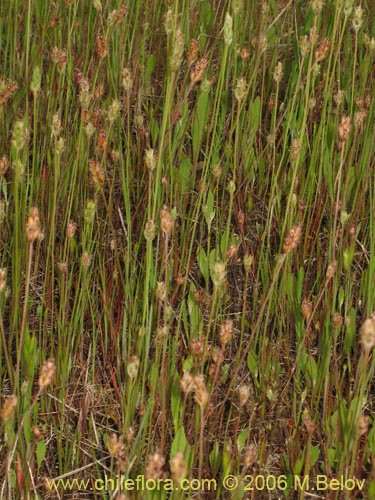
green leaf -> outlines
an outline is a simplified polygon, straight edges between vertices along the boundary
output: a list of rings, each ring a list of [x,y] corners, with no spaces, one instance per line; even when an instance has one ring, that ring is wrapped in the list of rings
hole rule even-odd
[[[211,190],[209,190],[207,196],[206,203],[207,204],[203,205],[202,209],[206,222],[208,226],[208,230],[210,231],[212,222],[215,216],[214,203],[214,196]]]
[[[46,446],[44,441],[42,440],[38,442],[36,448],[36,454],[38,470],[39,470],[44,459],[46,454]]]
[[[239,435],[237,439],[237,445],[239,454],[241,453],[248,438],[249,433],[249,429],[244,429]]]
[[[186,462],[190,462],[191,448],[187,441],[185,431],[182,425],[177,431],[173,440],[171,447],[170,458],[172,459],[179,451],[183,454]]]
[[[192,188],[194,184],[194,180],[191,174],[192,170],[192,165],[190,160],[188,157],[184,157],[180,164],[178,171],[178,180],[181,189],[181,193],[184,193],[188,191]]]
[[[294,474],[296,475],[300,475],[302,471],[304,463],[304,461],[302,457],[299,457],[296,461],[296,462],[294,466]]]
[[[310,467],[313,467],[316,463],[319,457],[320,453],[320,451],[319,446],[312,446],[310,449]]]
[[[336,450],[333,448],[329,448],[327,454],[329,463],[332,468],[335,468],[336,464]]]
[[[175,431],[177,432],[179,425],[181,406],[181,394],[179,386],[179,378],[177,374],[176,374],[174,378],[174,381],[172,386],[171,397],[171,408]]]
[[[250,351],[247,357],[247,364],[250,371],[254,378],[257,378],[258,376],[258,361],[256,355],[253,351]]]
[[[203,92],[198,96],[195,114],[192,126],[192,140],[194,159],[196,161],[202,143],[204,131],[207,123],[209,107],[210,98],[209,94]]]
[[[346,328],[346,329],[343,346],[344,352],[347,354],[349,354],[355,343],[356,339],[356,329],[355,331],[356,323],[356,310],[352,307],[349,312],[349,322],[347,327]]]
[[[213,448],[209,456],[209,462],[212,469],[213,476],[215,476],[220,467],[222,461],[222,457],[219,448],[219,444],[217,440],[216,440],[214,444]]]
[[[197,261],[199,269],[204,278],[206,285],[208,284],[209,278],[209,266],[207,256],[204,250],[201,245],[198,247],[197,254]]]

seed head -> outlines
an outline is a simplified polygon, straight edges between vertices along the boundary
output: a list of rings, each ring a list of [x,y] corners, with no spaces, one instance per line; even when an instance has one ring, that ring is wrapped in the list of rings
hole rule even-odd
[[[163,469],[165,462],[165,457],[158,451],[153,454],[149,456],[148,461],[146,468],[145,475],[147,479],[160,479],[163,474]]]
[[[328,264],[326,273],[326,277],[327,279],[331,279],[334,275],[336,271],[336,265],[337,265],[336,261],[332,261],[332,262]]]
[[[130,378],[133,380],[137,377],[140,362],[138,357],[136,356],[131,356],[128,361],[127,370],[127,372]]]
[[[166,301],[167,297],[167,287],[165,283],[165,282],[162,281],[157,283],[155,291],[155,295],[158,300],[162,302]]]
[[[133,86],[133,79],[129,68],[125,67],[124,67],[122,71],[122,85],[125,91],[129,92],[132,88]]]
[[[190,79],[192,83],[198,83],[202,78],[204,71],[208,64],[208,62],[207,58],[203,57],[197,61],[193,67],[190,73]]]
[[[308,321],[311,316],[313,307],[313,305],[311,301],[303,300],[301,307],[301,312],[304,318]]]
[[[242,76],[241,78],[237,80],[237,83],[234,92],[236,100],[239,102],[243,101],[243,100],[246,96],[248,88],[248,85],[246,81]]]
[[[196,376],[195,378],[194,376],[195,390],[195,399],[201,408],[204,408],[207,404],[209,399],[209,395],[203,376]]]
[[[284,243],[283,250],[285,254],[290,252],[297,248],[299,244],[301,237],[302,231],[302,227],[303,226],[299,225],[291,228],[289,233],[286,237],[284,241]]]
[[[105,58],[108,54],[108,48],[107,43],[105,38],[102,34],[98,34],[96,40],[96,49],[97,53],[101,59]]]
[[[84,218],[86,223],[88,224],[92,224],[94,221],[95,216],[96,206],[95,202],[92,200],[88,200],[86,204],[86,206],[84,210]]]
[[[54,113],[53,118],[52,116],[51,135],[52,140],[56,140],[59,135],[60,135],[61,131],[61,121],[59,117],[58,113]]]
[[[161,228],[164,234],[166,235],[170,235],[172,231],[173,227],[173,218],[170,211],[167,207],[168,206],[164,205],[160,213],[160,218]]]
[[[375,345],[375,317],[372,315],[364,321],[360,329],[360,342],[363,346],[364,350],[369,352]]]
[[[75,222],[71,221],[69,221],[67,226],[66,233],[66,238],[68,239],[72,239],[70,238],[74,237],[77,228],[77,224]]]
[[[246,404],[250,396],[250,387],[247,385],[240,385],[238,389],[238,396],[239,406],[242,407]]]
[[[118,434],[112,433],[108,438],[106,446],[110,455],[115,457],[118,455],[121,445],[122,444],[117,435]]]
[[[12,144],[14,148],[18,151],[22,150],[25,147],[29,140],[29,131],[22,120],[17,120],[19,121],[16,121],[13,128],[12,139]]]
[[[17,396],[13,394],[5,398],[3,405],[0,411],[0,417],[3,422],[4,422],[10,419],[14,413],[15,410],[17,405],[18,400]]]
[[[150,148],[146,150],[145,151],[144,158],[145,164],[148,170],[151,172],[155,169],[157,156],[154,150],[155,149]]]
[[[153,220],[148,220],[145,225],[144,234],[144,236],[147,241],[151,241],[155,238],[156,234],[156,226]]]
[[[315,55],[316,61],[317,63],[325,59],[327,56],[329,52],[330,46],[330,40],[329,38],[325,38],[321,43],[317,49],[316,48]]]
[[[172,478],[175,483],[180,484],[182,480],[186,477],[187,473],[187,466],[185,462],[183,454],[181,452],[177,452],[170,462],[170,469],[172,474]]]
[[[365,415],[361,415],[358,420],[357,425],[357,430],[358,434],[360,437],[368,433],[370,423],[370,419],[369,416]]]
[[[92,160],[89,160],[89,169],[91,176],[92,182],[98,187],[103,187],[105,178],[105,174],[103,169],[100,163],[97,162]]]
[[[87,251],[84,251],[84,252],[81,257],[81,263],[84,269],[89,269],[87,268],[91,265],[92,259],[92,258]]]
[[[6,269],[0,269],[0,293],[4,291],[6,287]]]
[[[166,13],[164,17],[164,27],[167,35],[169,36],[173,31],[175,23],[175,17],[172,10],[170,8]]]
[[[353,28],[356,31],[354,32],[358,32],[362,26],[363,22],[363,10],[361,6],[357,6],[354,11],[353,20],[352,22]]]
[[[281,62],[279,61],[276,66],[274,70],[273,75],[274,80],[278,85],[281,81],[283,76],[283,66]]]
[[[36,207],[32,207],[29,213],[29,217],[26,224],[26,232],[27,238],[29,242],[33,242],[37,239],[42,241],[44,234],[41,228],[41,226],[38,209]]]
[[[230,341],[233,335],[233,321],[231,320],[226,320],[225,322],[220,325],[219,338],[220,345],[223,346]]]
[[[40,91],[41,85],[41,71],[39,66],[36,66],[33,71],[31,85],[30,83],[30,88],[31,90],[34,94],[35,95]]]
[[[113,100],[108,110],[108,118],[110,123],[113,123],[118,117],[120,112],[121,106],[119,101],[117,100]]]
[[[52,50],[51,53],[51,58],[53,63],[58,65],[59,69],[63,69],[67,62],[67,54],[66,49],[60,49],[55,46]]]
[[[244,466],[247,468],[254,464],[258,459],[258,448],[253,444],[252,444],[245,448],[244,457]]]
[[[189,64],[193,63],[194,62],[198,59],[199,49],[199,44],[198,40],[194,39],[192,39],[190,43],[190,46],[187,55],[187,60]]]
[[[38,384],[41,390],[45,388],[52,383],[55,373],[56,369],[55,362],[53,358],[51,358],[43,363],[39,377]]]
[[[229,47],[232,43],[233,39],[233,20],[229,13],[227,12],[225,17],[224,28],[224,40],[225,46]]]
[[[4,176],[6,172],[9,167],[9,162],[8,158],[4,155],[0,160],[0,179]]]
[[[185,372],[180,380],[180,386],[182,391],[186,394],[194,390],[195,387],[194,378],[189,372]]]
[[[220,262],[216,262],[213,267],[212,279],[214,286],[214,287],[218,288],[224,285],[225,284],[226,276],[226,267],[225,263]]]
[[[311,5],[313,11],[315,15],[318,15],[321,11],[323,7],[324,4],[322,0],[312,0]]]
[[[349,116],[343,115],[341,121],[339,128],[339,135],[342,142],[345,142],[348,138],[350,134],[351,128],[351,119]]]
[[[170,63],[171,63],[171,68],[173,72],[176,72],[180,66],[181,65],[184,48],[184,37],[182,32],[180,28],[178,27],[176,31],[175,36],[173,50]]]

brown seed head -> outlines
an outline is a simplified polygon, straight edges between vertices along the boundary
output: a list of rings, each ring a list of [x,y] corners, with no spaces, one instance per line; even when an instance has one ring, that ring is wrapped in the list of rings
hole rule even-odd
[[[302,227],[303,226],[299,225],[291,228],[289,233],[286,237],[284,243],[283,249],[284,253],[288,253],[292,251],[298,247],[301,237],[302,231]]]
[[[96,46],[97,54],[98,54],[100,58],[104,58],[107,56],[108,52],[108,48],[106,40],[104,36],[100,34],[98,34],[96,40]]]
[[[170,469],[172,474],[172,478],[175,483],[180,484],[182,480],[186,477],[187,473],[187,466],[185,462],[183,454],[181,452],[177,452],[170,462]]]
[[[41,240],[43,237],[43,232],[42,232],[38,209],[36,207],[32,207],[29,213],[29,217],[26,224],[26,232],[27,238],[29,242],[34,242],[36,239]]]
[[[250,51],[245,47],[243,47],[240,52],[240,55],[243,62],[244,62],[248,59],[250,55]]]
[[[105,178],[105,174],[101,164],[93,160],[89,160],[89,169],[91,176],[92,181],[95,185],[99,187],[103,187]]]
[[[189,64],[194,62],[197,60],[199,53],[199,44],[198,40],[194,39],[192,39],[190,43],[190,46],[187,55],[187,60]]]
[[[13,394],[5,398],[3,405],[0,411],[0,416],[1,420],[5,422],[11,418],[16,408],[18,400],[17,396]]]
[[[357,425],[357,430],[358,434],[360,437],[368,433],[370,423],[370,419],[369,416],[365,415],[361,415],[358,420]]]
[[[238,387],[238,398],[239,406],[242,407],[246,404],[250,396],[250,387],[247,385],[242,385]]]
[[[348,115],[343,115],[341,121],[339,128],[339,135],[342,142],[345,142],[348,138],[350,134],[351,128],[351,119]]]
[[[375,345],[375,317],[371,316],[365,320],[360,329],[360,341],[365,351],[370,351]]]
[[[180,380],[180,386],[182,391],[186,394],[187,394],[193,390],[194,390],[195,386],[194,378],[189,372],[185,372]]]
[[[334,275],[336,270],[336,265],[337,265],[336,261],[332,261],[332,262],[328,264],[326,273],[326,277],[327,279],[331,279]]]
[[[38,384],[41,390],[45,388],[52,383],[55,373],[56,369],[55,362],[53,358],[51,358],[43,363],[39,377]]]
[[[254,464],[258,459],[258,449],[256,445],[252,444],[245,448],[244,455],[244,466],[247,468]]]
[[[67,226],[66,233],[66,238],[68,239],[72,239],[70,238],[74,237],[77,228],[77,224],[75,222],[71,221],[70,220]]]
[[[204,71],[206,68],[208,64],[208,60],[204,57],[203,57],[199,60],[198,60],[192,69],[190,73],[190,79],[192,83],[198,83],[202,78]]]
[[[0,179],[4,176],[6,172],[9,167],[9,162],[8,158],[4,155],[0,160]]]
[[[107,444],[107,448],[110,455],[115,457],[119,454],[120,448],[122,444],[121,440],[119,440],[118,436],[114,433],[113,433],[108,437]]]
[[[231,320],[226,320],[225,322],[220,325],[219,338],[219,343],[223,346],[230,341],[233,335],[233,321]]]
[[[317,49],[316,48],[315,55],[316,61],[317,63],[321,61],[327,57],[330,47],[330,40],[329,38],[325,38],[321,43]]]
[[[148,461],[146,468],[145,475],[147,479],[160,479],[163,475],[163,469],[165,462],[165,457],[158,451],[153,454],[149,456]]]
[[[67,54],[66,49],[60,49],[56,47],[53,47],[51,53],[51,58],[53,62],[53,63],[58,65],[59,69],[61,69],[66,65],[67,61]]]
[[[303,300],[301,307],[301,312],[304,318],[308,321],[311,316],[312,312],[312,308],[313,306],[311,301]]]
[[[160,213],[160,218],[161,228],[164,234],[166,235],[170,235],[172,231],[173,227],[173,218],[169,210],[166,205],[164,205]]]
[[[4,291],[6,287],[6,269],[0,269],[0,293]]]

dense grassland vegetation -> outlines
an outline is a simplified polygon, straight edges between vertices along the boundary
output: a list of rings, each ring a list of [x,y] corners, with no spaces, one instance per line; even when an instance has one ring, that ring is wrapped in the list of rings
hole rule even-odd
[[[372,0],[268,0],[136,0],[125,3],[113,0],[0,0],[0,348],[0,498],[9,499],[83,498],[150,499],[216,498],[251,499],[375,499],[375,409],[373,348],[375,343],[375,245],[374,106],[375,10]],[[195,487],[195,491],[120,491],[99,481],[121,477],[135,480],[140,474],[149,480],[172,478],[176,489],[183,479],[215,479],[216,487]],[[51,479],[86,481],[56,488]],[[317,490],[319,474],[330,485]],[[336,490],[334,480],[345,481],[342,489]]]

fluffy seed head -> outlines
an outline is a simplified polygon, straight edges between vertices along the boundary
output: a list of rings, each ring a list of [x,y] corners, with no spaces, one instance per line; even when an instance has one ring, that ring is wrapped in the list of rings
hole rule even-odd
[[[372,315],[364,321],[360,329],[360,341],[365,351],[370,351],[375,345],[375,317]]]
[[[167,207],[168,206],[164,205],[160,213],[160,218],[161,228],[164,234],[166,235],[170,235],[172,231],[173,227],[173,218],[170,211]]]
[[[17,405],[18,400],[17,396],[13,394],[5,398],[3,405],[0,411],[0,417],[3,422],[4,422],[10,419],[14,413],[15,410]]]
[[[284,243],[283,249],[284,253],[288,253],[292,251],[298,247],[301,238],[302,232],[302,227],[303,226],[299,225],[291,228],[289,233],[286,237]]]
[[[183,454],[181,452],[177,452],[170,462],[170,467],[172,475],[172,478],[175,483],[180,484],[182,480],[186,477],[187,473],[187,466],[185,462]]]
[[[43,363],[40,373],[38,383],[40,389],[44,389],[45,388],[52,383],[55,374],[56,368],[54,359],[51,358]]]
[[[29,242],[33,242],[37,239],[39,240],[43,239],[43,232],[42,232],[38,209],[36,207],[32,207],[29,213],[29,217],[26,224],[26,232],[27,238]]]
[[[345,142],[348,138],[350,134],[351,128],[351,119],[348,115],[343,115],[341,121],[339,128],[339,135],[342,142]]]

